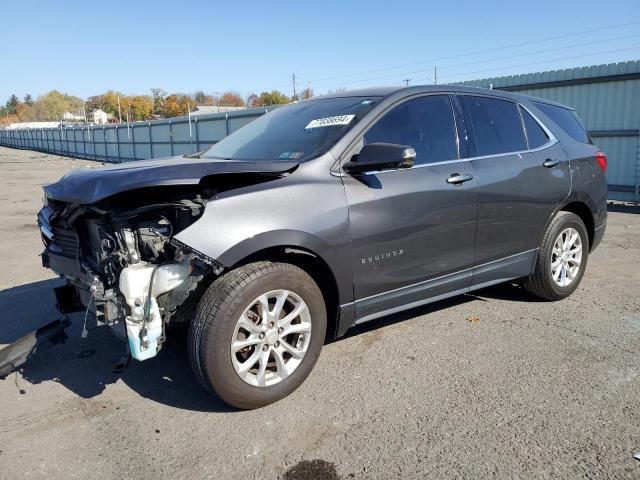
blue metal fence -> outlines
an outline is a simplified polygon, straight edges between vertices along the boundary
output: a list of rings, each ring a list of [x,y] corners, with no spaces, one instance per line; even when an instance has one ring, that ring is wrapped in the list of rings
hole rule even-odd
[[[61,155],[110,162],[114,163],[195,153],[206,149],[226,136],[267,112],[271,108],[259,108],[226,113],[187,116],[161,120],[104,125],[82,126],[61,126],[57,128],[39,128],[0,130],[0,145],[16,148],[34,150]]]

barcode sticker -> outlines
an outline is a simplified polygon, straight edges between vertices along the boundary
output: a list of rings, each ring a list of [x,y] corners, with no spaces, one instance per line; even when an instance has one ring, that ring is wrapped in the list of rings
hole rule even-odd
[[[340,125],[348,125],[355,117],[355,115],[352,114],[348,115],[342,115],[312,120],[304,129],[309,129],[325,127]]]

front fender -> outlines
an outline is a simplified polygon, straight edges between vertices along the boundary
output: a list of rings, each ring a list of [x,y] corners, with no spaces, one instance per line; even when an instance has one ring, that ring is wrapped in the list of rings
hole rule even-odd
[[[288,178],[243,188],[236,192],[225,192],[207,203],[204,213],[197,221],[175,236],[177,240],[215,260],[227,268],[231,268],[248,256],[265,249],[275,247],[297,247],[312,252],[326,262],[335,277],[341,304],[353,301],[353,296],[348,219],[345,192],[339,179],[329,175],[321,180],[307,181],[303,175],[293,178],[297,173]]]
[[[269,248],[283,246],[300,248],[307,250],[324,259],[329,265],[336,264],[339,259],[335,258],[337,252],[333,251],[326,243],[319,238],[315,236],[305,232],[293,230],[276,230],[261,233],[241,241],[227,250],[217,257],[217,261],[227,268],[231,268],[245,258],[256,252]]]

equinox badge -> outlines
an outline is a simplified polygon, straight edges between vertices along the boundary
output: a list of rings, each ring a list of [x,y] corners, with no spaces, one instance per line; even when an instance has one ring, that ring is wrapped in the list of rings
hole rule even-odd
[[[398,249],[400,250],[395,250],[381,253],[376,255],[361,259],[361,263],[364,264],[378,262],[394,257],[400,256],[404,254],[404,249]]]

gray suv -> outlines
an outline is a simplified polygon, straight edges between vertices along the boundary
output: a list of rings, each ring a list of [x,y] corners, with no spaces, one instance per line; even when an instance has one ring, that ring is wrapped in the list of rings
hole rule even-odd
[[[199,154],[74,171],[56,183],[44,187],[47,202],[37,217],[45,246],[42,263],[67,279],[67,284],[54,290],[60,312],[94,310],[98,320],[128,339],[129,353],[139,361],[155,356],[168,336],[181,326],[188,328],[188,352],[195,375],[203,386],[237,408],[255,408],[279,400],[296,389],[311,372],[325,340],[342,336],[352,327],[389,314],[506,281],[518,281],[532,294],[544,300],[562,300],[577,288],[585,272],[588,256],[603,238],[606,222],[606,156],[596,149],[573,109],[545,100],[493,90],[436,86],[352,91],[291,104],[268,113]]]

